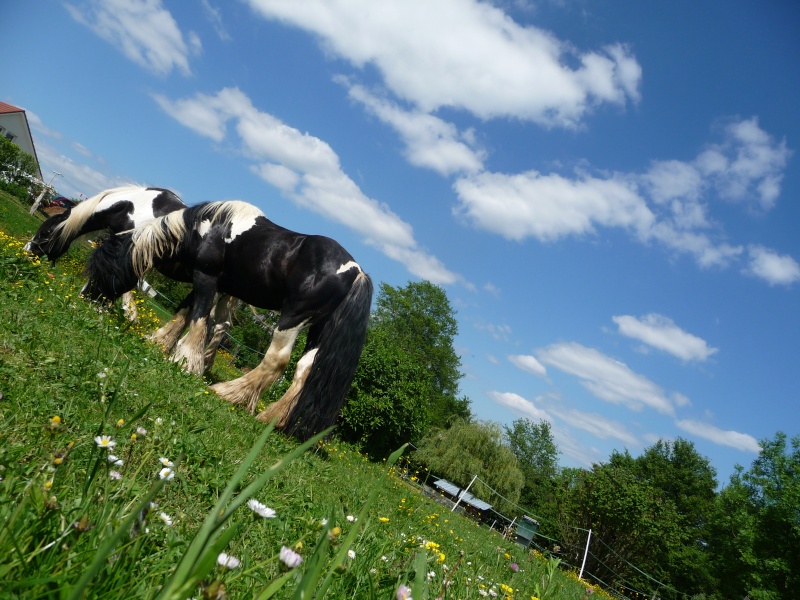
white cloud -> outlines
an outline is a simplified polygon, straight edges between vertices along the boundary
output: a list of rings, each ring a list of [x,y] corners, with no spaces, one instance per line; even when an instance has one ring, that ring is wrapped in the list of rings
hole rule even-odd
[[[725,140],[720,144],[712,147],[698,159],[698,164],[705,168],[705,172],[712,180],[723,199],[745,203],[754,208],[768,210],[773,207],[780,193],[780,186],[783,171],[791,154],[784,141],[778,143],[768,134],[760,128],[757,117],[746,120],[738,120],[730,123],[724,128]]]
[[[630,446],[637,446],[641,445],[634,435],[623,425],[593,413],[587,413],[573,409],[565,410],[552,406],[545,410],[537,407],[535,403],[515,393],[507,392],[490,391],[486,394],[495,402],[510,409],[517,414],[536,422],[543,420],[551,423],[553,435],[560,452],[587,466],[600,459],[598,452],[586,448],[579,443],[567,428],[560,426],[553,417],[556,417],[568,426],[587,432],[600,439],[617,439]]]
[[[642,233],[648,229],[655,217],[644,201],[628,183],[620,178],[600,179],[585,175],[570,179],[557,174],[542,175],[534,170],[519,174],[485,173],[459,179],[454,184],[460,203],[455,212],[465,217],[476,226],[512,240],[520,240],[532,236],[547,243],[571,235],[580,235],[594,232],[597,226],[626,228]]]
[[[786,255],[781,255],[767,248],[757,245],[750,245],[748,249],[749,264],[745,270],[747,274],[763,279],[771,285],[790,285],[800,280],[800,265],[793,257]]]
[[[685,361],[704,361],[717,352],[716,348],[709,347],[706,341],[679,328],[670,318],[657,314],[648,314],[639,319],[629,315],[613,316],[612,320],[617,324],[620,334],[636,339],[652,347],[669,353]]]
[[[211,5],[210,0],[201,0],[201,4],[203,8],[203,13],[212,25],[220,39],[224,41],[230,40],[231,38],[222,20],[221,13],[219,9]]]
[[[625,426],[618,422],[604,417],[596,413],[583,412],[576,409],[565,410],[557,407],[550,407],[548,411],[572,427],[585,431],[601,439],[617,439],[630,446],[641,446],[639,440]]]
[[[586,347],[576,343],[561,343],[548,346],[536,352],[538,361],[579,378],[583,386],[598,398],[611,403],[623,405],[638,412],[647,406],[663,414],[674,415],[674,408],[671,402],[660,387],[645,377],[632,371],[627,365],[605,355],[595,349]]]
[[[190,31],[185,38],[169,11],[164,8],[160,0],[93,0],[86,5],[78,6],[67,4],[66,8],[74,19],[93,30],[96,34],[122,51],[127,58],[159,75],[167,75],[175,68],[185,75],[190,75],[189,56],[200,52],[201,44],[198,36]]]
[[[536,358],[530,355],[511,355],[507,358],[513,365],[520,369],[541,377],[547,377],[547,370]]]
[[[536,407],[534,403],[515,393],[507,392],[488,391],[487,395],[497,403],[507,407],[524,416],[536,422],[544,420],[552,423],[552,418],[547,412]]]
[[[759,453],[761,448],[757,441],[752,436],[734,431],[728,431],[720,429],[712,425],[693,420],[677,420],[676,425],[681,429],[689,433],[710,441],[716,444],[754,453]]]
[[[349,96],[359,102],[382,121],[388,124],[399,133],[406,146],[405,155],[408,161],[414,165],[432,169],[442,175],[447,176],[457,172],[474,172],[482,169],[485,152],[473,148],[469,134],[460,134],[454,125],[427,113],[417,110],[405,110],[391,101],[376,97],[361,85],[350,85]]]
[[[43,135],[59,140],[63,138],[62,134],[45,126],[40,117],[36,113],[24,108],[28,122],[32,130]],[[38,147],[38,139],[36,143]]]
[[[193,97],[174,101],[158,95],[153,97],[163,110],[179,122],[200,134],[219,143],[228,137],[228,123],[232,121],[239,140],[242,153],[255,162],[252,170],[269,183],[279,188],[295,203],[321,214],[365,236],[367,242],[391,258],[402,263],[412,274],[439,284],[447,284],[460,280],[459,276],[451,272],[436,258],[420,248],[414,238],[411,226],[400,218],[386,205],[366,196],[341,169],[338,156],[325,141],[287,125],[272,115],[258,110],[243,92],[235,88],[224,88],[214,95],[197,94]]]
[[[103,190],[132,183],[130,180],[101,172],[85,164],[77,162],[61,153],[47,143],[37,140],[36,144],[38,157],[41,163],[43,172],[48,173],[55,170],[64,176],[54,180],[54,185],[59,192],[69,197],[79,198],[81,195],[89,197]]]
[[[348,61],[356,67],[374,66],[381,75],[385,86],[398,98],[413,104],[422,112],[429,113],[443,107],[463,109],[484,119],[511,116],[548,125],[575,127],[590,109],[600,103],[624,104],[628,100],[638,101],[642,69],[627,48],[619,44],[583,53],[548,32],[531,26],[522,27],[494,5],[473,0],[316,0],[249,0],[250,5],[263,17],[284,22],[318,35],[328,53]]]

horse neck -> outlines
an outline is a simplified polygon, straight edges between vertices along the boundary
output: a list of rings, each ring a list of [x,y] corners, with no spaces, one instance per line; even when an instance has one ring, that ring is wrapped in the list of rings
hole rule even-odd
[[[169,260],[177,259],[183,246],[187,228],[181,210],[151,222],[134,231],[132,238],[131,263],[135,272],[141,277],[147,272]]]

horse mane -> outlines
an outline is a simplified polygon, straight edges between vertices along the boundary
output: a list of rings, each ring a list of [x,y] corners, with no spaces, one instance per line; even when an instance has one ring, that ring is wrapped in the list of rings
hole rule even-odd
[[[132,184],[106,190],[84,201],[79,203],[70,210],[69,215],[66,219],[55,227],[52,233],[52,238],[55,243],[62,244],[68,242],[77,236],[83,226],[94,213],[99,203],[108,196],[115,193],[128,191],[132,192],[147,189],[143,186]]]
[[[140,278],[154,267],[156,261],[175,254],[187,240],[187,232],[198,227],[204,222],[208,221],[210,225],[218,225],[233,224],[239,221],[251,220],[264,215],[260,209],[244,201],[218,201],[197,205],[173,212],[143,225],[132,232],[132,245],[131,261],[134,270]]]

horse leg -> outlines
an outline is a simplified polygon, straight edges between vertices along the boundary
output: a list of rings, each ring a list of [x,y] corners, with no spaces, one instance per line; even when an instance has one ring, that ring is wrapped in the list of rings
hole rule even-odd
[[[218,301],[215,308],[213,329],[209,333],[209,339],[206,346],[205,355],[205,363],[209,369],[213,365],[218,348],[224,336],[231,327],[232,312],[237,298],[227,295],[222,295]]]
[[[298,400],[300,391],[307,378],[317,352],[317,347],[304,353],[297,365],[292,383],[288,389],[279,400],[271,404],[263,411],[256,416],[256,419],[265,423],[270,423],[274,421],[277,428],[281,429],[288,425],[288,419]]]
[[[243,376],[231,381],[214,384],[211,389],[232,404],[246,406],[249,412],[255,412],[258,400],[262,392],[279,378],[288,364],[295,341],[303,326],[302,325],[285,330],[276,329],[273,334],[271,343],[264,357],[258,366]]]
[[[149,340],[159,345],[165,353],[171,353],[189,323],[188,317],[190,308],[194,299],[194,293],[192,290],[181,303],[172,318],[160,328],[148,336]]]
[[[136,323],[138,320],[138,312],[132,290],[124,293],[121,298],[123,311],[129,321]]]
[[[194,301],[191,312],[191,319],[188,332],[176,345],[170,357],[175,362],[185,362],[184,367],[189,373],[202,374],[205,367],[205,342],[207,337],[208,323],[213,305],[216,289],[217,277],[200,272],[196,272],[194,278]]]

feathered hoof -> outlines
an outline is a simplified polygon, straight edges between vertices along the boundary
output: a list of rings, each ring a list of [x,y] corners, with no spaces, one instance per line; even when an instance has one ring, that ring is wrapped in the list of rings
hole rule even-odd
[[[243,406],[252,414],[255,410],[260,394],[256,392],[247,386],[237,385],[235,381],[222,382],[214,384],[209,388],[221,397],[232,404],[238,406]]]
[[[256,419],[261,422],[269,424],[275,421],[275,427],[278,429],[284,429],[288,424],[289,410],[285,407],[280,406],[278,402],[272,404],[256,416]]]
[[[183,352],[184,347],[179,343],[175,350],[170,356],[171,360],[180,364],[181,362],[183,367],[187,372],[200,375],[204,372],[204,353],[199,354],[190,352]]]

